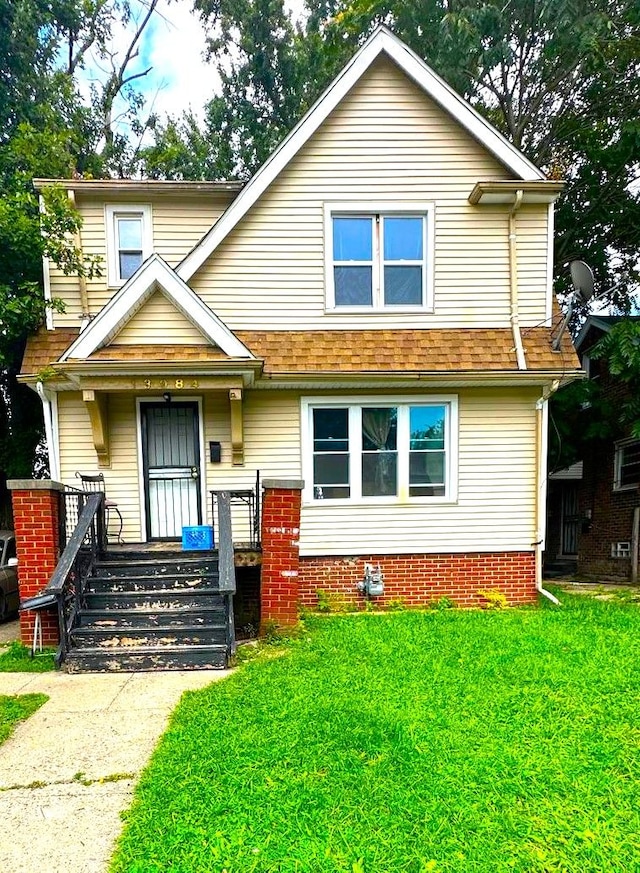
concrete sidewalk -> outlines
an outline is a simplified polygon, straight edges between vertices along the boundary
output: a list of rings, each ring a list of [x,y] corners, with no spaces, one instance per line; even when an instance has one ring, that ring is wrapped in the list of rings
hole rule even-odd
[[[51,699],[18,728],[0,750],[0,820],[3,834],[0,844],[0,870],[10,873],[104,873],[122,826],[120,815],[131,803],[133,789],[183,691],[199,688],[229,675],[229,671],[188,671],[159,673],[85,674],[46,673],[42,674],[10,673],[0,674],[0,695],[44,693]]]

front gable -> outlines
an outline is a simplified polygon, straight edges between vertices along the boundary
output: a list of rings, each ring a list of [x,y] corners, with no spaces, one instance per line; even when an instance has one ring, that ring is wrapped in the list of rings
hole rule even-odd
[[[509,326],[508,216],[505,200],[487,205],[469,201],[479,182],[489,180],[499,186],[516,186],[520,178],[463,124],[384,51],[375,56],[346,93],[297,146],[276,173],[267,174],[269,163],[250,181],[229,210],[177,270],[232,330],[253,330],[257,321],[268,330],[358,329],[370,326],[370,314],[339,312],[332,308],[331,211],[345,208],[378,214],[388,209],[428,214],[424,304],[417,314],[421,326],[443,328]],[[546,318],[551,258],[547,249],[549,226],[548,202],[528,203],[532,195],[528,190],[518,218],[524,244],[521,249],[521,282],[532,325]],[[410,329],[416,327],[416,314],[396,309],[374,314],[380,328]],[[550,185],[537,178],[521,184],[539,186]],[[287,139],[272,159],[289,148]],[[505,195],[513,201],[513,189]]]
[[[159,292],[173,304],[181,319],[187,321],[201,337],[218,347],[229,357],[252,359],[253,355],[222,322],[158,255],[152,255],[133,276],[114,296],[64,353],[60,359],[62,363],[76,359],[86,359],[99,349],[112,343],[146,304],[150,300],[156,299]],[[152,342],[154,337],[148,337],[147,341]]]

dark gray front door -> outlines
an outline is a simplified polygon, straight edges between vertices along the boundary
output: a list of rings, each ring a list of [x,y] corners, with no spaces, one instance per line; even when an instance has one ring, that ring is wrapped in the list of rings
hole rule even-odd
[[[164,403],[141,403],[141,419],[146,515],[146,531],[148,539],[175,539],[182,537],[182,527],[201,524],[200,454],[199,447],[198,403],[182,402]]]

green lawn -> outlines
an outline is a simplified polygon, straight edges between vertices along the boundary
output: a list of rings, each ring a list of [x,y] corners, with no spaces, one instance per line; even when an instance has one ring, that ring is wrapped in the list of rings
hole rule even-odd
[[[565,607],[477,612],[453,610],[313,618],[309,630],[282,658],[256,659],[226,681],[186,695],[140,784],[112,868],[113,873],[248,873],[261,870],[276,873],[425,873],[429,871],[552,873],[629,873],[640,868],[640,611],[637,606],[564,596]]]
[[[13,731],[17,723],[27,718],[48,700],[47,695],[41,694],[27,694],[18,696],[10,696],[0,695],[0,745],[7,740]]]
[[[41,653],[37,651],[34,657],[31,656],[30,649],[18,642],[13,642],[8,646],[7,650],[0,654],[0,672],[44,672],[54,670],[55,668],[54,658],[55,654],[54,650],[45,650]]]

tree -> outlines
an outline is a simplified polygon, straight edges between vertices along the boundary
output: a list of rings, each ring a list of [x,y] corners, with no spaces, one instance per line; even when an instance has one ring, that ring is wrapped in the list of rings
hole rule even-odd
[[[77,80],[91,49],[101,57],[113,59],[109,41],[116,23],[127,21],[132,11],[125,0],[0,0],[0,55],[4,59],[0,71],[0,219],[0,478],[31,476],[36,445],[42,439],[42,413],[39,399],[33,392],[16,382],[26,338],[44,319],[45,305],[42,290],[42,255],[50,257],[68,273],[89,275],[99,267],[95,262],[83,258],[71,241],[80,221],[63,191],[54,189],[47,195],[42,230],[39,202],[31,182],[34,177],[68,178],[74,175],[102,176],[113,169],[121,170],[129,148],[113,131],[114,119],[111,110],[117,95],[132,84],[126,68],[135,55],[136,41],[158,1],[152,0],[127,52],[103,85],[93,89],[93,102],[82,100]],[[6,492],[0,510],[0,523],[8,524]],[[140,104],[134,94],[128,96],[131,112]]]

